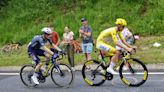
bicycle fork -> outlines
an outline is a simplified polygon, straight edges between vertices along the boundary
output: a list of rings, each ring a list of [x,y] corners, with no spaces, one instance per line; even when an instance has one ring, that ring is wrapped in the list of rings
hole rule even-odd
[[[128,67],[131,73],[134,74],[135,72],[133,68],[132,68],[130,64],[127,60],[128,59],[123,58],[124,65]]]
[[[60,76],[64,76],[64,74],[61,70],[58,65],[56,65],[54,66],[57,71],[58,73],[59,71]]]

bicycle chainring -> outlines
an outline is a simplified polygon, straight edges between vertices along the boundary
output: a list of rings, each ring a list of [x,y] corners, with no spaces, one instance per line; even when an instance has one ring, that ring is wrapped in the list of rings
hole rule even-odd
[[[106,75],[106,79],[108,80],[112,80],[113,78],[113,74],[107,72]]]

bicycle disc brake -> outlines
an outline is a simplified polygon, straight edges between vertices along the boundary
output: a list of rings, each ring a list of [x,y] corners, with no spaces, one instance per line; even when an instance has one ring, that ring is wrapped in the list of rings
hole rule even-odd
[[[113,78],[113,74],[107,72],[106,75],[106,79],[108,80],[112,80]]]
[[[46,80],[47,79],[43,76],[39,75],[38,81],[42,83],[44,83]]]
[[[43,83],[47,80],[46,79],[43,75],[41,69],[38,74],[38,81],[42,83]]]
[[[33,75],[34,74],[30,73],[26,76],[28,77],[28,82],[29,80],[31,84],[32,82],[31,78]]]

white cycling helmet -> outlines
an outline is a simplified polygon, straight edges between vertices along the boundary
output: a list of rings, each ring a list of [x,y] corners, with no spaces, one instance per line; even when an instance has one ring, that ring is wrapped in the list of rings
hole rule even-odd
[[[49,28],[45,27],[44,29],[43,27],[41,31],[45,34],[51,34],[52,32],[53,31]]]

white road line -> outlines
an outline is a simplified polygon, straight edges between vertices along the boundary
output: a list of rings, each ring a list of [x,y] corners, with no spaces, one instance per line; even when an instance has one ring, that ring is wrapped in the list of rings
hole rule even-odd
[[[0,75],[5,75],[3,76],[10,75],[8,76],[15,75],[19,75],[19,73],[0,73]]]
[[[155,75],[155,74],[159,75],[163,75],[164,73],[164,72],[151,72],[149,73],[148,71],[148,74]]]
[[[164,72],[150,72],[147,74],[152,75],[164,75]],[[0,73],[1,77],[3,74],[4,76],[7,75],[5,76],[9,75],[10,76],[15,75],[19,75],[19,73]],[[138,75],[144,74],[140,72],[136,73]],[[127,75],[131,73],[124,73],[122,74],[127,74]],[[118,75],[117,73],[116,75]]]
[[[148,72],[149,75],[164,75],[164,72]],[[134,74],[140,75],[145,73],[142,72],[139,72],[137,73]],[[125,74],[132,74],[130,73],[122,73]]]

